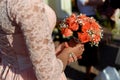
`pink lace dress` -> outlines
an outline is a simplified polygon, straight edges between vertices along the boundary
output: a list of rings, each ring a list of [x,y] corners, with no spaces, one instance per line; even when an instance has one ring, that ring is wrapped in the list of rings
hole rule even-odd
[[[42,0],[0,0],[0,57],[2,58],[2,62],[0,64],[0,80],[66,80],[66,78],[63,72],[62,73],[63,66],[62,61],[56,58],[55,51],[55,47],[50,34],[52,34],[52,30],[55,25],[56,21],[56,17],[54,11],[50,10],[52,9],[50,8],[44,4]]]

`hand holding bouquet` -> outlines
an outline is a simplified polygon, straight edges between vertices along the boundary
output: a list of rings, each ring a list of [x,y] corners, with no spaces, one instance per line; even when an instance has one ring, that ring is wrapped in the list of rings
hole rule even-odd
[[[103,35],[102,33],[103,31],[101,27],[96,21],[93,17],[87,17],[86,15],[82,14],[78,15],[72,14],[72,15],[63,20],[60,24],[60,29],[63,36],[63,37],[68,38],[74,38],[82,43],[85,43],[90,42],[91,46],[96,45],[94,46],[98,46],[98,45]]]

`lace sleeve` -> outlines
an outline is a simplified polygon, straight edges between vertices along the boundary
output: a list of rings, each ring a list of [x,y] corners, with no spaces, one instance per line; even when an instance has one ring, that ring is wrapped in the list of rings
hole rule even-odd
[[[46,11],[44,7],[44,3],[40,3],[42,2],[39,0],[18,0],[17,2],[11,0],[13,3],[9,4],[11,3],[8,4],[11,11],[7,11],[10,13],[11,20],[15,18],[16,22],[21,28],[21,29],[23,32],[25,39],[26,43],[30,56],[30,58],[33,64],[36,75],[38,80],[59,80],[61,73],[62,73],[63,65],[61,61],[62,60],[57,59],[55,55],[55,51],[53,42],[50,34],[51,34],[50,28],[48,22],[48,20],[46,16]],[[14,4],[14,2],[15,2],[15,5]],[[14,6],[11,6],[12,5],[14,5]]]

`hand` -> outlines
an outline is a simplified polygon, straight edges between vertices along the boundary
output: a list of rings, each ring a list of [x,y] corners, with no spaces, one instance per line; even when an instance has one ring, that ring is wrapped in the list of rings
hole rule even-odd
[[[68,63],[70,63],[76,61],[78,60],[76,59],[82,59],[82,54],[84,50],[84,45],[80,43],[78,39],[75,38],[71,39],[67,44],[66,42],[66,47],[72,47],[71,53],[69,55],[70,59],[69,57]]]
[[[84,45],[80,43],[73,47],[73,50],[72,50],[74,54],[75,54],[78,59],[82,58],[82,54],[84,50]]]
[[[59,45],[56,49],[56,56],[58,56],[64,51],[64,56],[66,53],[68,56],[68,61],[67,59],[68,63],[69,63],[77,61],[77,59],[81,59],[82,58],[82,54],[84,50],[84,45],[80,43],[75,43],[77,42],[70,41],[69,44],[69,46],[67,42],[59,44]],[[68,50],[63,51],[65,50],[63,49],[67,49]]]
[[[62,44],[59,43],[55,50],[56,54],[56,56],[60,54],[65,47],[65,43],[60,43]]]
[[[80,43],[79,40],[78,40],[75,38],[71,39],[67,44],[66,42],[66,47],[72,47],[72,53],[74,53],[75,54],[77,58],[82,58],[82,54],[84,50],[84,44]]]
[[[59,45],[56,49],[56,57],[62,61],[63,63],[63,70],[64,72],[64,68],[65,70],[67,63],[68,65],[69,55],[71,51],[70,52],[71,48],[72,47],[68,47],[68,49],[65,45],[65,43],[61,43],[63,44],[59,44]]]
[[[75,46],[73,48],[72,46],[71,53],[69,53],[69,58],[68,63],[74,62],[78,60],[76,59],[81,59],[82,58],[82,54],[84,50],[84,45],[80,43]]]

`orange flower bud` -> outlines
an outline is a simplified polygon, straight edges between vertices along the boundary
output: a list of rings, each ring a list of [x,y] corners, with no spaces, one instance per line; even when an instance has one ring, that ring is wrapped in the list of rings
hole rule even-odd
[[[63,36],[68,37],[72,36],[73,32],[68,28],[62,28],[61,31],[63,35]]]
[[[78,39],[82,42],[80,43],[85,43],[90,41],[90,36],[86,33],[79,33],[78,31]]]

